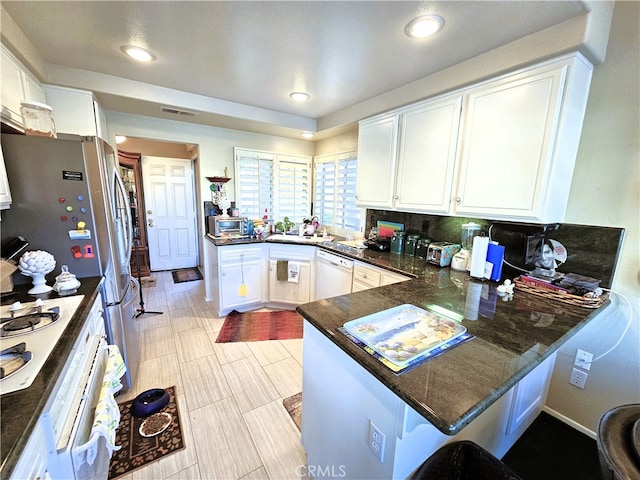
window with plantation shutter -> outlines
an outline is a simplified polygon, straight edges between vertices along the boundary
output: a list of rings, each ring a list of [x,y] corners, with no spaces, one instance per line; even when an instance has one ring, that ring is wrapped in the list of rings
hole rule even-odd
[[[311,157],[286,155],[281,154],[235,148],[236,186],[236,206],[242,215],[253,219],[262,218],[267,210],[269,222],[277,222],[287,217],[295,223],[300,223],[304,218],[309,216],[311,211]]]
[[[275,155],[271,153],[239,149],[235,149],[236,201],[236,207],[242,216],[254,219],[262,218],[266,209],[271,214],[274,209],[274,163]]]
[[[357,159],[356,152],[347,152],[342,154],[319,156],[314,159],[314,215],[318,216],[321,224],[329,227],[330,231],[339,235],[345,235],[349,232],[356,233],[361,233],[361,227],[362,209],[358,208],[355,203],[356,187]]]

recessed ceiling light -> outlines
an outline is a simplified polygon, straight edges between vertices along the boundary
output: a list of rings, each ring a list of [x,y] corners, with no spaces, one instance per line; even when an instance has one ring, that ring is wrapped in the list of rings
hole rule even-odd
[[[123,135],[116,135],[115,138],[117,144],[120,144],[127,140],[127,137]]]
[[[303,138],[308,139],[313,138],[314,134],[315,133],[309,132],[302,132],[301,135]]]
[[[445,23],[443,18],[437,15],[430,14],[414,18],[405,28],[405,33],[409,36],[415,38],[424,38],[433,35],[442,29]]]
[[[156,55],[152,52],[142,47],[131,45],[125,45],[120,48],[126,55],[138,61],[143,62],[150,62],[156,60]]]
[[[307,100],[311,97],[308,93],[302,92],[293,92],[289,94],[290,98],[294,100],[295,101],[302,102]]]

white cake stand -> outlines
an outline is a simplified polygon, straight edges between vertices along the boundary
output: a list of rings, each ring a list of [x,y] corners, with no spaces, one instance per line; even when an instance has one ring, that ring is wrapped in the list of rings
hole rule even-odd
[[[45,275],[54,270],[56,262],[53,255],[45,251],[39,250],[25,252],[19,260],[19,268],[22,275],[28,276],[32,276],[33,287],[27,292],[32,295],[46,293],[54,289],[47,285]]]

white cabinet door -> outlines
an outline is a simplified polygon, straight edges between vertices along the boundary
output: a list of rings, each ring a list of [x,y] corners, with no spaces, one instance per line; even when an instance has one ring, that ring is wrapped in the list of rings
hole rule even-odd
[[[552,157],[554,134],[557,128],[566,71],[566,67],[534,75],[523,75],[496,85],[492,84],[468,96],[462,141],[462,152],[455,210],[457,214],[484,215],[491,217],[535,217],[542,201],[547,175]]]
[[[22,120],[20,110],[20,103],[23,99],[22,78],[22,72],[21,65],[2,47],[2,68],[1,72],[2,88],[0,88],[2,105],[2,116],[4,120],[13,125],[22,126]]]
[[[410,280],[410,277],[405,276],[388,271],[384,271],[381,278],[380,285],[388,285],[405,281]]]
[[[352,289],[353,292],[360,291],[384,285],[388,285],[408,280],[411,278],[406,276],[360,262],[356,262],[354,265]]]
[[[435,213],[448,213],[450,206],[453,181],[462,97],[457,95],[426,103],[401,112],[400,136],[395,208],[402,210],[427,211]]]
[[[221,264],[219,273],[220,277],[220,308],[226,312],[232,309],[263,302],[263,280],[264,270],[261,262],[253,260],[235,263]],[[243,281],[247,288],[247,296],[239,296],[239,288]]]
[[[356,204],[360,206],[379,207],[392,207],[395,181],[395,170],[399,116],[395,113],[362,121],[359,125],[358,146],[358,170],[356,182]]]
[[[13,127],[21,130],[23,127],[22,116],[20,111],[21,101],[26,100],[30,100],[42,103],[46,103],[43,89],[39,81],[2,45],[1,52],[2,60],[0,73],[1,73],[1,86],[2,120]]]
[[[9,186],[7,173],[2,151],[0,146],[0,209],[6,209],[10,207],[12,199]]]
[[[309,302],[310,298],[311,274],[311,267],[309,262],[300,262],[299,278],[297,283],[285,281],[278,281],[277,276],[277,260],[269,260],[269,302],[294,304],[296,305]]]

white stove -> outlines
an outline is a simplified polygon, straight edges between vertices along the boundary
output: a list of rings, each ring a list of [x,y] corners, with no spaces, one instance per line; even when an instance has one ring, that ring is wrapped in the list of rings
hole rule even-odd
[[[40,300],[23,304],[5,305],[0,307],[0,349],[1,353],[0,388],[0,395],[28,388],[33,382],[57,343],[84,297],[83,295],[76,295],[67,297],[45,300]]]

